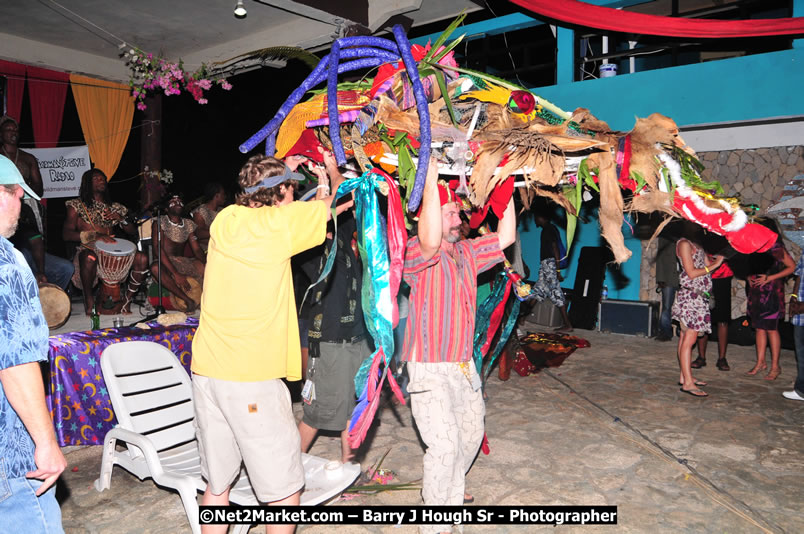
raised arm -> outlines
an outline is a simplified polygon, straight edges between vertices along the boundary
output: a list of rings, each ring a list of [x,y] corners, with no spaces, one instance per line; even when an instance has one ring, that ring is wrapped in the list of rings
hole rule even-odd
[[[505,249],[516,241],[516,217],[513,196],[513,194],[498,225],[498,237],[501,251]]]
[[[425,261],[431,259],[438,251],[441,245],[442,237],[442,215],[437,184],[438,172],[437,160],[431,157],[429,164],[424,188],[418,225],[418,235],[422,257]]]
[[[342,182],[345,180],[338,167],[334,156],[331,151],[327,151],[319,147],[322,152],[324,161],[325,169],[331,185],[331,191],[334,193]]]

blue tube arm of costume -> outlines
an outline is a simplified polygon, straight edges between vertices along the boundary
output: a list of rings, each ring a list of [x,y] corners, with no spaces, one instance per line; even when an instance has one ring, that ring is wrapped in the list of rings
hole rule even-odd
[[[339,54],[340,59],[371,58],[377,58],[386,60],[388,62],[393,62],[401,60],[399,54],[372,48],[351,48],[345,49],[341,48]],[[340,42],[343,40],[341,39],[335,42]]]
[[[337,71],[338,75],[343,73],[361,69],[375,67],[387,62],[384,58],[380,58],[365,57],[344,63],[338,66]],[[315,80],[313,86],[317,85],[326,79],[329,75],[329,70],[320,74],[317,80]]]
[[[340,47],[341,39],[333,43],[330,54],[330,68],[328,69],[327,102],[330,138],[337,163],[340,167],[346,164],[346,156],[340,134],[340,123],[338,113],[337,92],[338,75],[342,66],[346,70],[353,70],[357,68],[364,68],[367,62],[359,60],[341,65],[339,59],[349,57],[362,57],[368,54],[372,67],[377,60],[383,61],[399,59],[391,53],[374,49],[351,49],[342,51]],[[333,64],[338,65],[337,69],[332,68]]]
[[[396,43],[390,40],[382,38],[370,36],[355,36],[351,37],[345,37],[340,39],[342,48],[357,46],[362,47],[374,47],[383,48],[395,52],[398,50]]]
[[[278,130],[274,130],[266,139],[266,145],[265,154],[269,156],[273,156],[276,151],[276,142]]]
[[[279,109],[276,115],[262,128],[239,147],[240,153],[246,153],[253,149],[256,145],[276,130],[277,130],[291,109],[299,102],[306,92],[313,88],[318,83],[314,82],[319,75],[324,73],[329,62],[329,56],[325,56],[300,86],[295,90],[291,94]]]
[[[326,70],[330,63],[330,53],[321,59],[316,67],[304,81],[288,98],[283,104],[275,116],[262,128],[239,147],[241,153],[246,153],[253,149],[259,142],[278,130],[290,110],[299,102],[306,92],[321,83],[327,74]],[[382,50],[368,49],[352,49],[342,51],[344,57],[364,58],[364,61],[353,61],[340,65],[336,63],[338,74],[362,68],[369,68],[377,66],[383,63],[398,60],[397,55]],[[271,150],[269,154],[273,154],[275,150]],[[383,42],[387,40],[376,38]],[[270,144],[275,146],[275,141]]]
[[[393,31],[398,47],[401,56],[411,83],[420,122],[420,147],[414,184],[408,202],[408,211],[412,213],[416,212],[421,201],[430,156],[431,134],[430,120],[427,101],[415,61],[411,53],[411,46],[401,25],[394,25]]]
[[[332,68],[332,65],[340,65],[340,40],[336,40],[332,45],[330,56],[330,67],[328,71],[327,96],[328,103],[327,103],[329,123],[329,134],[333,152],[338,165],[342,166],[346,164],[346,158],[342,142],[340,136],[340,123],[338,115],[337,94],[338,68]]]
[[[384,58],[363,58],[351,61],[338,65],[337,74],[368,68],[375,67],[387,62]],[[266,155],[272,155],[275,153],[275,147],[279,126],[281,126],[281,121],[274,131],[269,134],[266,140]],[[315,86],[322,82],[330,73],[323,71],[317,80],[313,80],[311,87]],[[339,165],[344,164],[339,162]]]

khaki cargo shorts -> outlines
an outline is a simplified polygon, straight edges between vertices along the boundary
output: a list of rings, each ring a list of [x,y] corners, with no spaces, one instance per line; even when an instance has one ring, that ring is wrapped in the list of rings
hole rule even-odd
[[[196,433],[201,457],[202,476],[206,479],[213,494],[221,495],[237,480],[243,462],[259,502],[272,502],[286,498],[301,489],[305,482],[300,447],[300,437],[292,411],[290,395],[281,378],[259,382],[237,382],[221,380],[194,374],[192,379],[194,396]]]

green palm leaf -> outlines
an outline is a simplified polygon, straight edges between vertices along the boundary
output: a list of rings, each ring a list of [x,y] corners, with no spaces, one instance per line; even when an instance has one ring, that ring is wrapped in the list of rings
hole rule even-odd
[[[213,66],[223,66],[232,63],[243,61],[247,59],[276,60],[286,60],[295,59],[301,61],[307,65],[312,69],[318,65],[320,58],[314,54],[300,47],[288,46],[275,46],[248,52],[223,61],[212,63]]]
[[[441,34],[436,40],[423,60],[425,62],[429,62],[435,53],[444,43],[455,30],[462,23],[466,16],[466,12],[462,12]]]

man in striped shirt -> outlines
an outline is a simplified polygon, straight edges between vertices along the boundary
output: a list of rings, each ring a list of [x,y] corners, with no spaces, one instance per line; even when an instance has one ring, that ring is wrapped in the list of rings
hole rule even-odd
[[[472,361],[477,285],[477,275],[504,260],[502,250],[515,241],[516,225],[513,198],[509,202],[496,232],[461,242],[459,210],[453,191],[437,182],[437,163],[431,159],[425,184],[417,236],[408,240],[403,277],[410,287],[408,324],[401,359],[407,362],[412,411],[421,436],[427,447],[423,464],[423,501],[429,505],[459,505],[472,498],[464,495],[465,475],[472,463],[483,439],[485,410],[478,373]],[[422,533],[449,531],[449,526],[428,525],[421,528]]]

